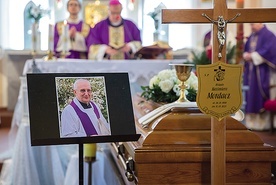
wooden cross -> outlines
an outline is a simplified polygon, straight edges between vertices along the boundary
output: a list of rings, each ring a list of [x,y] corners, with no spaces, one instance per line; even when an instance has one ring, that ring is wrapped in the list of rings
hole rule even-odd
[[[212,30],[212,35],[213,39],[212,50],[213,51],[212,58],[212,63],[221,61],[226,62],[226,49],[221,44],[217,35],[221,31],[218,24],[220,23],[219,17],[220,19],[221,15],[225,23],[249,23],[272,22],[276,22],[276,18],[275,14],[276,10],[275,8],[251,9],[227,9],[227,0],[213,0],[213,9],[177,9],[173,10],[165,9],[162,10],[162,23],[179,23],[190,24],[213,23]],[[225,146],[226,124],[226,120],[224,119],[220,121],[217,120],[212,117],[211,120],[211,185],[222,185],[226,183],[225,171]],[[223,30],[226,30],[227,24],[223,25]],[[224,41],[226,44],[226,37]]]

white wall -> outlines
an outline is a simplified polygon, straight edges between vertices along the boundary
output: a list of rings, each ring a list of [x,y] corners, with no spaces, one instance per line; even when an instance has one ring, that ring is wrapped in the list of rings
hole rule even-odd
[[[7,78],[4,74],[4,62],[3,58],[4,56],[4,48],[8,41],[6,36],[8,32],[7,31],[7,26],[8,22],[6,18],[7,17],[6,12],[8,5],[10,1],[8,1],[0,0],[0,107],[7,107],[7,90],[6,92],[7,86]]]
[[[263,0],[262,5],[262,7],[267,8],[276,8],[276,1],[274,0]],[[276,35],[276,23],[268,23],[267,25],[269,29],[275,33]],[[276,19],[276,15],[274,15],[275,17]]]

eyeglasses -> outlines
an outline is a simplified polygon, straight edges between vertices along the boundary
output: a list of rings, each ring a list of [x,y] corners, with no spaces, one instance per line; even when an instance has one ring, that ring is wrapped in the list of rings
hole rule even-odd
[[[80,92],[83,93],[88,92],[86,93],[91,93],[92,92],[91,89],[80,89]]]
[[[121,14],[121,10],[120,12],[111,12],[110,10],[110,15],[114,16],[119,15]]]
[[[69,3],[68,6],[73,7],[73,6],[76,7],[80,5],[77,3]]]

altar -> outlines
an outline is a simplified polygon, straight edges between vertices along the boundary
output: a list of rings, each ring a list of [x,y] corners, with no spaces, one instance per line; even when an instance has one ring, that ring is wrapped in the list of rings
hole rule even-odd
[[[34,65],[43,73],[83,73],[118,72],[128,72],[131,86],[131,92],[135,94],[140,91],[140,85],[148,85],[150,78],[157,74],[161,70],[170,68],[169,63],[180,63],[185,61],[183,60],[147,60],[115,61],[104,61],[98,62],[86,60],[80,60],[60,59],[56,61],[45,61],[41,59],[37,59],[34,64],[32,60],[26,60],[23,70],[21,80],[20,90],[14,112],[14,116],[12,122],[12,126],[10,134],[12,139],[11,155],[9,159],[5,161],[0,179],[0,183],[19,182],[23,185],[36,184],[43,184],[47,183],[60,185],[69,183],[73,185],[78,179],[78,163],[77,146],[73,145],[66,145],[46,146],[32,147],[30,141],[30,135],[28,119],[28,101],[25,74],[31,73]],[[109,150],[107,150],[104,144],[99,147],[97,154],[98,161],[93,164],[93,168],[99,169],[93,171],[93,175],[99,178],[94,178],[93,182],[97,185],[112,184],[121,184],[121,180],[112,167],[112,158]],[[87,170],[87,166],[84,168]]]
[[[169,63],[182,63],[186,61],[185,59],[181,60],[182,59],[174,60],[127,60],[99,61],[76,59],[77,60],[69,59],[59,59],[56,61],[45,61],[39,58],[36,62],[36,66],[40,69],[42,73],[98,73],[107,72],[105,73],[112,72],[129,72],[130,83],[136,82],[140,85],[147,85],[151,77],[152,77],[160,71],[164,69],[170,69]],[[22,75],[25,76],[28,72],[31,73],[33,62],[32,60],[27,60],[24,66]]]
[[[1,87],[3,87],[4,88],[0,90],[3,95],[3,101],[2,106],[6,107],[7,105],[8,110],[14,110],[20,87],[20,80],[19,78],[22,74],[23,69],[26,61],[32,57],[31,52],[30,50],[3,50],[2,59],[2,66],[3,68],[1,72],[2,72],[2,82]],[[37,58],[41,57],[41,58],[46,55],[46,51],[41,51],[37,53]]]

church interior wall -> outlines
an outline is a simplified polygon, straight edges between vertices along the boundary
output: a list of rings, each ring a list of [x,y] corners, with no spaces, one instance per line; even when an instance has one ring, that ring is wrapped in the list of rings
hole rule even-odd
[[[4,74],[4,69],[3,50],[3,44],[6,37],[4,37],[3,30],[5,30],[4,24],[5,26],[6,20],[2,18],[6,16],[5,15],[3,11],[0,11],[0,107],[4,107],[7,106],[7,93],[6,88],[7,90],[6,78]],[[6,4],[9,2],[7,1],[0,1],[0,7],[4,7],[4,4]]]
[[[60,8],[56,7],[59,6],[55,3],[52,4],[54,4],[53,8],[55,9],[54,14],[55,14],[54,17],[54,21],[57,22],[64,20],[66,17],[66,15],[67,11],[66,6],[61,6]],[[66,2],[68,1],[62,0],[63,5],[66,5]]]
[[[261,5],[259,6],[266,8],[276,7],[276,1],[267,0],[263,0]],[[269,23],[268,26],[269,29],[273,30],[276,35],[276,23]]]
[[[7,91],[3,90],[6,89],[7,89],[6,78],[4,74],[4,67],[3,54],[3,50],[4,49],[0,48],[0,107],[4,107],[7,106]]]
[[[130,19],[137,24],[138,24],[139,20],[139,16],[138,18],[139,13],[138,9],[140,9],[136,7],[140,7],[140,3],[144,0],[138,0],[134,1],[134,9],[132,10],[127,6],[129,5],[128,1],[124,1],[126,0],[122,1],[124,9],[123,12],[124,12],[123,17]],[[82,17],[84,17],[84,7],[90,3],[94,3],[95,1],[92,2],[91,0],[82,0],[83,5],[82,12]],[[108,5],[109,0],[100,0],[100,2],[101,4]]]

